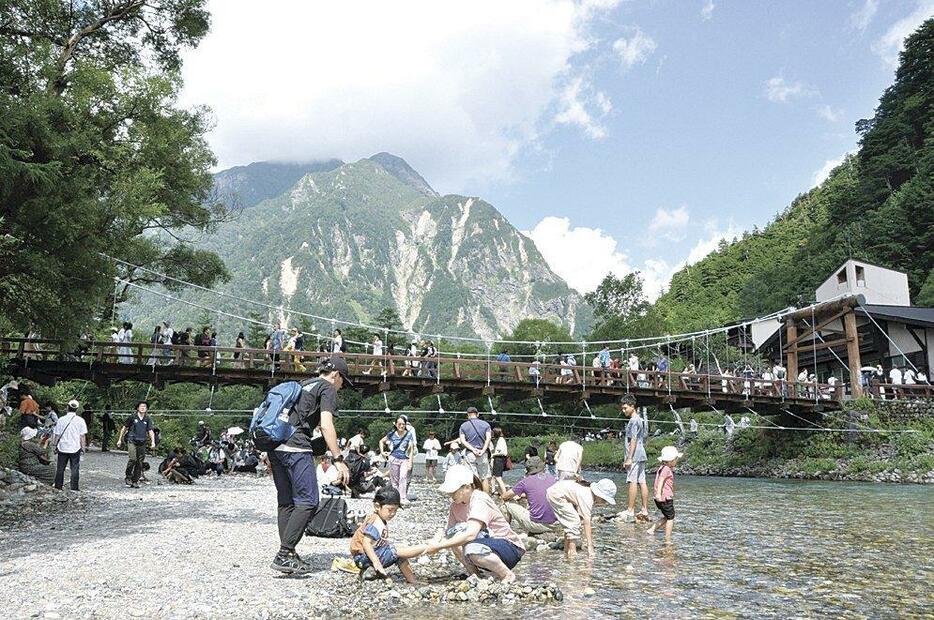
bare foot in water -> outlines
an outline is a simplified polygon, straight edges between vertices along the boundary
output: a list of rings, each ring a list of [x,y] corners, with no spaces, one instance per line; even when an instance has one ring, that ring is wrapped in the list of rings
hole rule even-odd
[[[654,525],[649,528],[648,528],[646,532],[649,537],[654,536],[656,527]]]
[[[507,575],[501,579],[500,583],[506,584],[511,583],[516,581],[516,577],[515,574],[510,571],[508,575]]]

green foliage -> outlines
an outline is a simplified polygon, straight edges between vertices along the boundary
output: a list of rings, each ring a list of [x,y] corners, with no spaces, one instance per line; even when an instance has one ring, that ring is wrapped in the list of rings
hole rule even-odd
[[[20,438],[17,433],[9,429],[4,429],[0,434],[0,467],[16,468],[18,463]],[[12,422],[8,421],[8,425],[12,425]]]
[[[510,344],[501,346],[497,343],[493,344],[493,355],[498,354],[501,349],[505,348],[513,355],[533,355],[537,353],[554,355],[568,351],[568,346],[549,345],[550,342],[572,342],[573,338],[567,328],[547,319],[523,319],[504,340],[516,340],[541,343],[542,346]]]
[[[114,275],[148,284],[161,281],[149,274],[115,266],[101,252],[208,285],[228,275],[214,254],[189,247],[174,230],[207,231],[224,213],[224,207],[211,200],[210,169],[216,162],[203,137],[210,124],[205,110],[179,110],[176,97],[181,85],[178,70],[183,51],[196,45],[207,32],[209,22],[203,0],[158,0],[143,2],[93,0],[79,3],[50,0],[4,0],[0,6],[0,188],[0,313],[18,330],[35,329],[46,336],[76,337],[84,329],[94,330],[93,319],[102,316],[108,319],[114,296]],[[127,297],[126,287],[116,292],[118,303]]]

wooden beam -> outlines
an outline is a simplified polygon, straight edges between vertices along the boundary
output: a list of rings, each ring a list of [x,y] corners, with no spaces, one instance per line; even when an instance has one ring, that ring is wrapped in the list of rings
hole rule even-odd
[[[860,381],[860,377],[861,359],[859,347],[859,336],[856,323],[855,312],[851,309],[844,317],[844,324],[846,335],[847,352],[851,390],[853,396],[860,396],[862,392]]]
[[[799,347],[797,349],[798,353],[814,351],[846,345],[849,341],[845,338],[805,346]]]
[[[786,363],[787,373],[787,377],[793,380],[797,376],[798,372],[797,333],[797,325],[795,320],[786,320],[786,331],[787,339],[792,343],[792,347],[787,350],[787,359]]]
[[[815,327],[808,326],[808,330],[798,336],[795,342],[790,342],[786,344],[786,348],[815,333],[819,333],[820,330],[847,313],[851,311],[851,308],[846,308],[836,313],[829,318],[821,322]]]

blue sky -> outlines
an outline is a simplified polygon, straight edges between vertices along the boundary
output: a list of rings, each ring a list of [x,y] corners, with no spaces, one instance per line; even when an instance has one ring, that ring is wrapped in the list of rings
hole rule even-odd
[[[271,0],[292,16],[286,32],[257,33],[257,14],[245,0],[214,1],[212,35],[186,59],[184,104],[208,104],[218,123],[210,138],[223,167],[266,159],[302,160],[336,156],[350,161],[385,149],[405,158],[441,191],[477,195],[497,206],[518,228],[529,232],[553,268],[579,290],[591,290],[605,273],[641,269],[654,296],[683,262],[697,260],[724,238],[764,224],[823,176],[847,152],[856,148],[855,121],[870,116],[883,90],[891,83],[901,40],[934,11],[934,0],[855,0],[838,2],[703,0],[555,0],[452,4],[423,2],[339,6]]]

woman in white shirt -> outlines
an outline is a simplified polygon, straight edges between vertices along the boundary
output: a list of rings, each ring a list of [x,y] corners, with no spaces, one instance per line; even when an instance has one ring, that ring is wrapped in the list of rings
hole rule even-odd
[[[508,453],[508,447],[501,428],[496,426],[492,431],[493,449],[492,454],[493,458],[492,467],[492,472],[494,488],[498,489],[501,497],[505,494],[507,489],[502,477],[505,470]]]

